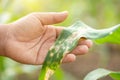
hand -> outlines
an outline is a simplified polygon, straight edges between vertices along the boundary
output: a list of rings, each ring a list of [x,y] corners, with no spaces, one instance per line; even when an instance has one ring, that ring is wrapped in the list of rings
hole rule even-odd
[[[47,13],[33,13],[26,16],[18,20],[17,21],[10,24],[9,23],[8,36],[5,46],[5,53],[4,55],[17,61],[26,64],[42,64],[44,62],[45,56],[46,56],[49,49],[59,35],[61,31],[62,31],[64,27],[56,27],[51,24],[59,23],[65,20],[68,14],[67,12],[55,13],[57,12],[51,12]],[[92,44],[92,41],[88,40],[83,40],[85,41],[80,41],[77,47],[70,53],[65,56],[63,62],[70,62],[74,61],[76,56],[74,55],[81,55],[88,52],[88,48],[90,48]]]

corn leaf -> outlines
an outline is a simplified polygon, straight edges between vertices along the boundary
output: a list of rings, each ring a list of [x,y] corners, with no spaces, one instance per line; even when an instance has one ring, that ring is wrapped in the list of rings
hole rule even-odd
[[[109,34],[110,36],[108,38],[111,38],[112,41],[112,34],[114,34],[114,33],[118,28],[119,30],[120,25],[115,26],[111,28],[98,30],[92,28],[88,26],[82,22],[79,21],[77,22],[71,26],[66,28],[62,31],[60,35],[57,39],[53,45],[49,50],[45,60],[43,64],[39,79],[40,80],[48,80],[49,78],[60,65],[60,63],[61,63],[64,56],[66,54],[70,52],[77,46],[78,42],[81,38],[95,40],[98,42],[100,42],[97,40],[101,39],[105,42],[109,41],[107,40],[106,39],[106,38]],[[116,35],[115,36],[116,38]]]
[[[113,32],[111,32],[111,34],[105,37],[98,39],[95,40],[96,42],[102,44],[107,42],[108,43],[120,44],[120,27]],[[120,25],[116,25],[116,26],[120,26]],[[114,27],[115,27],[115,26],[114,25]]]
[[[99,68],[101,69],[97,69],[89,73],[88,74],[84,79],[85,80],[97,80],[101,78],[106,76],[110,76],[112,79],[116,80],[120,80],[120,72],[116,72],[105,69]]]

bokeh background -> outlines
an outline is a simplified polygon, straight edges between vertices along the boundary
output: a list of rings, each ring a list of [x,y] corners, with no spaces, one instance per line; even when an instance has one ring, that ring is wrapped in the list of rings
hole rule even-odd
[[[68,11],[69,13],[69,15],[67,19],[63,22],[56,25],[68,26],[75,22],[75,21],[80,20],[84,22],[88,25],[98,29],[111,27],[112,26],[120,23],[120,0],[0,0],[0,24],[5,24],[10,23],[30,13],[35,12],[55,12]],[[71,63],[63,64],[62,63],[61,69],[59,69],[51,79],[52,80],[83,80],[84,77],[91,71],[97,68],[104,68],[109,69],[115,71],[120,71],[120,45],[114,44],[110,44],[108,43],[100,45],[94,43],[94,45],[86,55],[78,56],[76,61]],[[0,80],[37,80],[38,78],[41,66],[27,65],[21,64],[14,61],[8,58],[2,57],[0,57]],[[113,80],[108,77],[104,78],[100,80]]]

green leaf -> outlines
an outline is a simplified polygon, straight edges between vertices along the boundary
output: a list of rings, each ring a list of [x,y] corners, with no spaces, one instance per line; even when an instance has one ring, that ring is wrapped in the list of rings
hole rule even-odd
[[[104,69],[100,68],[101,69],[97,69],[89,73],[88,74],[84,79],[85,80],[97,80],[103,77],[108,76],[109,76],[115,80],[120,80],[120,72],[116,72]]]
[[[41,73],[39,79],[40,80],[48,80],[49,78],[60,65],[60,62],[61,64],[63,58],[66,54],[70,52],[76,47],[78,43],[81,38],[96,40],[99,40],[100,38],[107,41],[109,41],[105,39],[107,38],[103,38],[109,35],[111,35],[118,29],[119,29],[120,25],[117,25],[111,28],[99,30],[94,29],[88,26],[82,22],[78,21],[76,23],[71,26],[64,29],[59,36],[53,45],[49,50],[45,60],[42,67]],[[113,36],[109,36],[111,37]]]
[[[120,27],[113,32],[111,32],[111,34],[105,37],[95,40],[97,43],[107,43],[105,42],[110,43],[120,44]],[[120,24],[118,25],[112,27],[115,27],[120,26]]]
[[[64,78],[64,73],[60,68],[58,69],[57,69],[54,75],[54,79],[55,78],[54,80],[66,80]]]
[[[0,57],[0,75],[5,69],[5,62],[4,64],[5,58],[1,56]]]
[[[120,72],[114,72],[109,75],[109,76],[115,80],[120,80]]]

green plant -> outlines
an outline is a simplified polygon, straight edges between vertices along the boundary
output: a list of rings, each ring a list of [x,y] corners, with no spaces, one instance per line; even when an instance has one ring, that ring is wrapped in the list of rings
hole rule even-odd
[[[85,80],[96,80],[103,77],[108,76],[109,76],[113,79],[116,80],[120,80],[120,72],[116,72],[104,69],[100,68],[101,69],[97,69],[89,73],[88,74],[84,79]]]
[[[89,26],[86,25],[82,22],[79,21],[77,22],[71,26],[66,28],[62,31],[60,35],[54,44],[49,50],[45,60],[43,64],[39,79],[40,80],[48,80],[49,78],[59,66],[65,54],[69,53],[71,51],[77,46],[78,42],[81,38],[87,39],[91,39],[99,43],[110,42],[115,43],[113,42],[118,43],[120,43],[119,41],[120,39],[118,35],[120,28],[120,24],[108,29],[97,30],[89,27]],[[114,40],[114,38],[119,38],[116,40]]]

